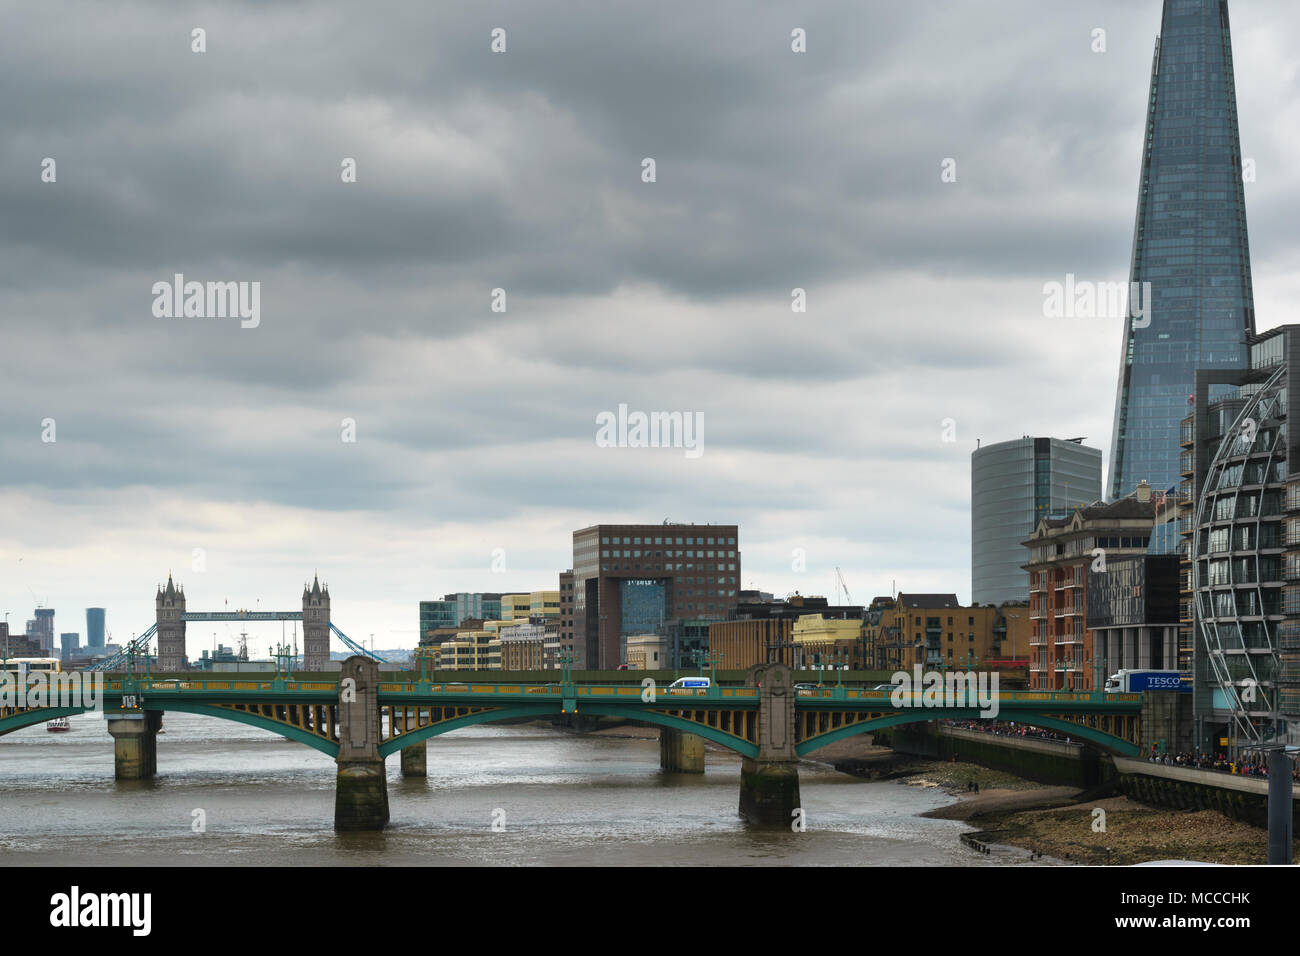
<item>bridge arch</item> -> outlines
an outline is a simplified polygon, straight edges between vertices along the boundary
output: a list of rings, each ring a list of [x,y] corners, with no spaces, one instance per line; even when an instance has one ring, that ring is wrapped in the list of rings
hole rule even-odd
[[[41,708],[20,711],[0,720],[0,736],[57,718],[79,715],[93,710],[93,707],[77,707]]]
[[[843,726],[803,741],[796,745],[796,753],[802,757],[836,741],[888,727],[911,723],[951,719],[964,720],[979,720],[981,715],[979,709],[969,708],[937,713],[932,709],[916,708]],[[1092,743],[1104,751],[1122,756],[1136,756],[1139,752],[1139,746],[1115,735],[1055,717],[1017,712],[1007,717],[1023,724],[1062,732],[1074,738]]]
[[[302,730],[288,723],[256,714],[219,706],[192,702],[170,700],[152,708],[146,703],[144,709],[166,712],[180,712],[231,720],[263,729],[306,745],[334,759],[338,756],[338,743]]]
[[[584,704],[583,713],[601,716],[619,716],[697,735],[713,742],[727,749],[747,757],[757,757],[759,750],[758,745],[744,740],[732,734],[712,728],[700,723],[655,711],[641,710],[629,715],[627,711],[619,708]]]
[[[543,704],[520,704],[487,710],[446,720],[402,734],[386,741],[379,748],[380,757],[386,757],[397,751],[429,739],[464,727],[518,718],[555,716],[560,713],[554,702]],[[584,702],[579,709],[583,715],[622,717],[698,735],[744,756],[757,756],[758,747],[733,735],[693,721],[658,712],[639,710],[631,714],[624,708]]]
[[[380,757],[385,758],[393,753],[436,736],[469,726],[518,718],[552,716],[560,713],[557,703],[535,704],[519,704],[486,709],[474,713],[448,719],[410,731],[384,741],[378,748]]]

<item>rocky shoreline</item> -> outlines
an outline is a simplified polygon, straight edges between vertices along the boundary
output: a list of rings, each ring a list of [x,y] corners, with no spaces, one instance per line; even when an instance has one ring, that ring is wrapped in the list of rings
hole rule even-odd
[[[1092,797],[1074,787],[1045,785],[971,763],[930,761],[851,739],[838,753],[829,746],[815,756],[843,772],[874,780],[894,780],[921,787],[939,787],[959,798],[956,803],[924,813],[925,817],[963,821],[977,828],[962,835],[962,841],[978,853],[997,846],[1016,847],[1037,858],[1075,864],[1128,865],[1159,860],[1184,859],[1223,864],[1263,864],[1267,862],[1267,831],[1229,818],[1215,811],[1178,811],[1149,806],[1122,796]],[[1295,847],[1300,860],[1299,839]]]
[[[1016,848],[1033,859],[1070,864],[1127,865],[1157,860],[1184,859],[1223,864],[1263,864],[1267,862],[1267,832],[1213,811],[1186,812],[1152,807],[1119,795],[1094,798],[1074,787],[1045,785],[970,763],[937,761],[898,753],[863,736],[828,745],[807,758],[847,774],[874,781],[893,781],[919,787],[938,787],[958,798],[956,803],[921,814],[927,817],[962,821],[975,828],[960,837],[975,852],[986,853],[997,847]],[[658,738],[657,728],[625,724],[587,731],[600,736]],[[1297,839],[1296,858],[1300,860],[1300,843]],[[708,750],[723,749],[707,743]]]

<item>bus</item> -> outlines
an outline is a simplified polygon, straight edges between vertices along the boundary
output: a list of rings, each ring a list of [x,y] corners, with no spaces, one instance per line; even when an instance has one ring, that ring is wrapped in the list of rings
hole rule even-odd
[[[10,680],[18,680],[17,675],[21,673],[31,674],[41,672],[48,674],[57,674],[62,672],[61,658],[9,658],[3,665]]]

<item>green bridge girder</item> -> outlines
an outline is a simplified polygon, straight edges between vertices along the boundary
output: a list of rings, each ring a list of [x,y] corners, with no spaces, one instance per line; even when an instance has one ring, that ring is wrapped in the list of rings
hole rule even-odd
[[[759,752],[758,746],[735,735],[691,721],[646,709],[638,711],[629,718],[694,734],[747,757],[757,757]],[[583,709],[584,713],[601,716],[630,717],[624,709],[602,705],[590,705]],[[646,704],[646,708],[665,705],[661,703],[656,705]]]
[[[471,690],[468,684],[451,684],[456,690],[431,690],[431,682],[388,682],[402,690],[379,691],[379,706],[486,707],[481,712],[443,720],[387,740],[380,747],[381,756],[463,727],[518,718],[558,716],[574,701],[583,715],[622,717],[697,735],[744,756],[757,757],[758,746],[734,734],[658,711],[665,710],[756,710],[758,701],[744,689],[717,687],[705,695],[658,695],[654,702],[642,701],[639,688],[620,687],[501,684],[490,692]],[[109,694],[138,693],[142,710],[183,712],[231,720],[263,729],[306,745],[334,759],[339,744],[278,719],[218,706],[222,704],[325,706],[337,705],[336,684],[327,680],[269,680],[232,675],[223,681],[197,677],[159,687],[157,682],[110,677]],[[1139,747],[1124,738],[1054,716],[1064,713],[1134,716],[1140,713],[1140,695],[1100,696],[1025,691],[1019,701],[1014,694],[1001,699],[997,718],[1065,733],[1120,755],[1137,755]],[[795,746],[801,757],[838,740],[900,724],[946,719],[979,720],[981,712],[974,708],[907,707],[879,718],[851,723],[810,737]],[[891,710],[886,695],[825,689],[796,698],[797,713]],[[64,707],[23,711],[0,719],[0,736],[57,717],[86,713],[89,707]]]
[[[43,708],[22,711],[0,719],[0,736],[59,717],[75,716],[92,710],[88,707],[57,707],[55,708]]]
[[[397,737],[391,738],[379,746],[380,757],[386,757],[398,751],[434,737],[465,727],[511,719],[557,715],[561,713],[559,701],[552,703],[505,705],[476,713],[448,719],[434,724],[404,733]]]
[[[338,756],[339,745],[335,742],[305,731],[288,723],[263,716],[214,705],[189,701],[172,701],[165,704],[151,705],[147,702],[142,709],[166,712],[181,712],[230,720],[269,731],[306,745],[334,759]]]
[[[834,742],[865,733],[903,724],[941,720],[981,720],[980,712],[977,708],[943,709],[929,708],[900,710],[885,717],[853,723],[809,738],[796,745],[796,753],[802,757]],[[1105,750],[1124,756],[1137,756],[1140,751],[1139,746],[1120,737],[1080,724],[1043,715],[1019,713],[1013,717],[999,713],[997,720],[1011,720],[1031,726],[1059,731],[1092,743]]]

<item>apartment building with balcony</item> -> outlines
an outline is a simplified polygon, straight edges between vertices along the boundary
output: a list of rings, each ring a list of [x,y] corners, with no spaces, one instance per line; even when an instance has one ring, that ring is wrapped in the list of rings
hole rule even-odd
[[[995,627],[1000,619],[999,609],[992,606],[963,606],[954,594],[900,593],[896,599],[880,598],[873,600],[864,629],[864,642],[870,649],[877,668],[889,670],[909,670],[918,663],[928,670],[945,668],[966,669],[983,667],[998,654]]]
[[[1119,557],[1144,555],[1149,548],[1156,507],[1149,487],[1144,481],[1132,494],[1109,504],[1098,502],[1065,515],[1041,519],[1032,535],[1023,544],[1031,554],[1025,568],[1030,574],[1030,689],[1057,690],[1090,690],[1104,682],[1102,648],[1096,646],[1087,621],[1087,592],[1089,568],[1100,570]]]

